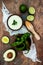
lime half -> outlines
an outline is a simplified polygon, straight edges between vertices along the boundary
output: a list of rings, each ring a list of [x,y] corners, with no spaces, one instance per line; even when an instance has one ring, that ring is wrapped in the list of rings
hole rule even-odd
[[[33,7],[29,7],[29,13],[31,14],[35,14],[35,8]]]
[[[34,20],[34,16],[33,15],[29,15],[28,17],[27,15],[27,20],[29,21],[33,21]]]
[[[2,42],[6,44],[10,43],[9,42],[9,38],[7,36],[3,36],[2,38]]]

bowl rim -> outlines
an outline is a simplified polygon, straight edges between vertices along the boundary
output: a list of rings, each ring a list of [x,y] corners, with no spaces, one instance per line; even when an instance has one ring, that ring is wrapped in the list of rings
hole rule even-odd
[[[23,25],[23,21],[22,17],[20,17],[21,16],[17,14],[13,14],[9,16],[7,20],[7,25],[9,29],[13,31],[17,31],[21,29]],[[15,16],[14,15],[18,16],[21,18],[22,22],[22,24],[20,28],[19,29],[15,29],[15,30],[10,28],[8,24],[8,21],[11,16]]]

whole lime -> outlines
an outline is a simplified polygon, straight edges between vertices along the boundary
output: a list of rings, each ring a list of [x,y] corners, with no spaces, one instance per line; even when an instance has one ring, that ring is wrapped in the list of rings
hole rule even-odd
[[[25,13],[27,10],[27,6],[25,4],[21,4],[19,8],[21,13]]]

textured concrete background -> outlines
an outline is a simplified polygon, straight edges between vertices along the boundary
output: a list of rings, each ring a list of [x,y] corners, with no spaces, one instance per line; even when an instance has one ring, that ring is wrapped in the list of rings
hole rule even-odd
[[[2,22],[3,15],[1,11],[2,5],[2,0],[0,0],[0,65],[43,65],[43,4],[43,0],[18,0],[18,2],[15,2],[15,0],[3,0],[3,1],[8,9],[12,14],[16,14],[14,13],[21,15],[20,10],[19,12],[19,7],[21,3],[23,3],[27,5],[29,7],[30,6],[34,6],[36,9],[36,13],[34,22],[31,24],[33,24],[35,29],[37,32],[37,34],[38,32],[41,38],[40,42],[39,40],[38,42],[33,36],[33,39],[36,45],[37,49],[37,53],[38,57],[42,62],[42,63],[34,62],[36,63],[33,62],[29,59],[23,56],[22,52],[18,52],[17,56],[15,60],[11,62],[10,63],[6,62],[3,61],[3,57],[2,57],[4,52],[9,48],[11,47],[8,45],[4,45],[1,41],[1,37],[4,35],[6,35],[10,37],[10,41],[11,44],[14,40],[14,36],[11,37],[10,36],[8,32],[5,31],[5,27],[3,23]]]

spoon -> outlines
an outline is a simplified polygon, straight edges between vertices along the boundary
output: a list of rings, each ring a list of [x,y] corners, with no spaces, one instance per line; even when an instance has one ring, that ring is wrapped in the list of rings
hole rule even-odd
[[[28,30],[32,32],[37,40],[40,40],[40,36],[36,33],[33,26],[30,22],[26,21],[25,24]]]

